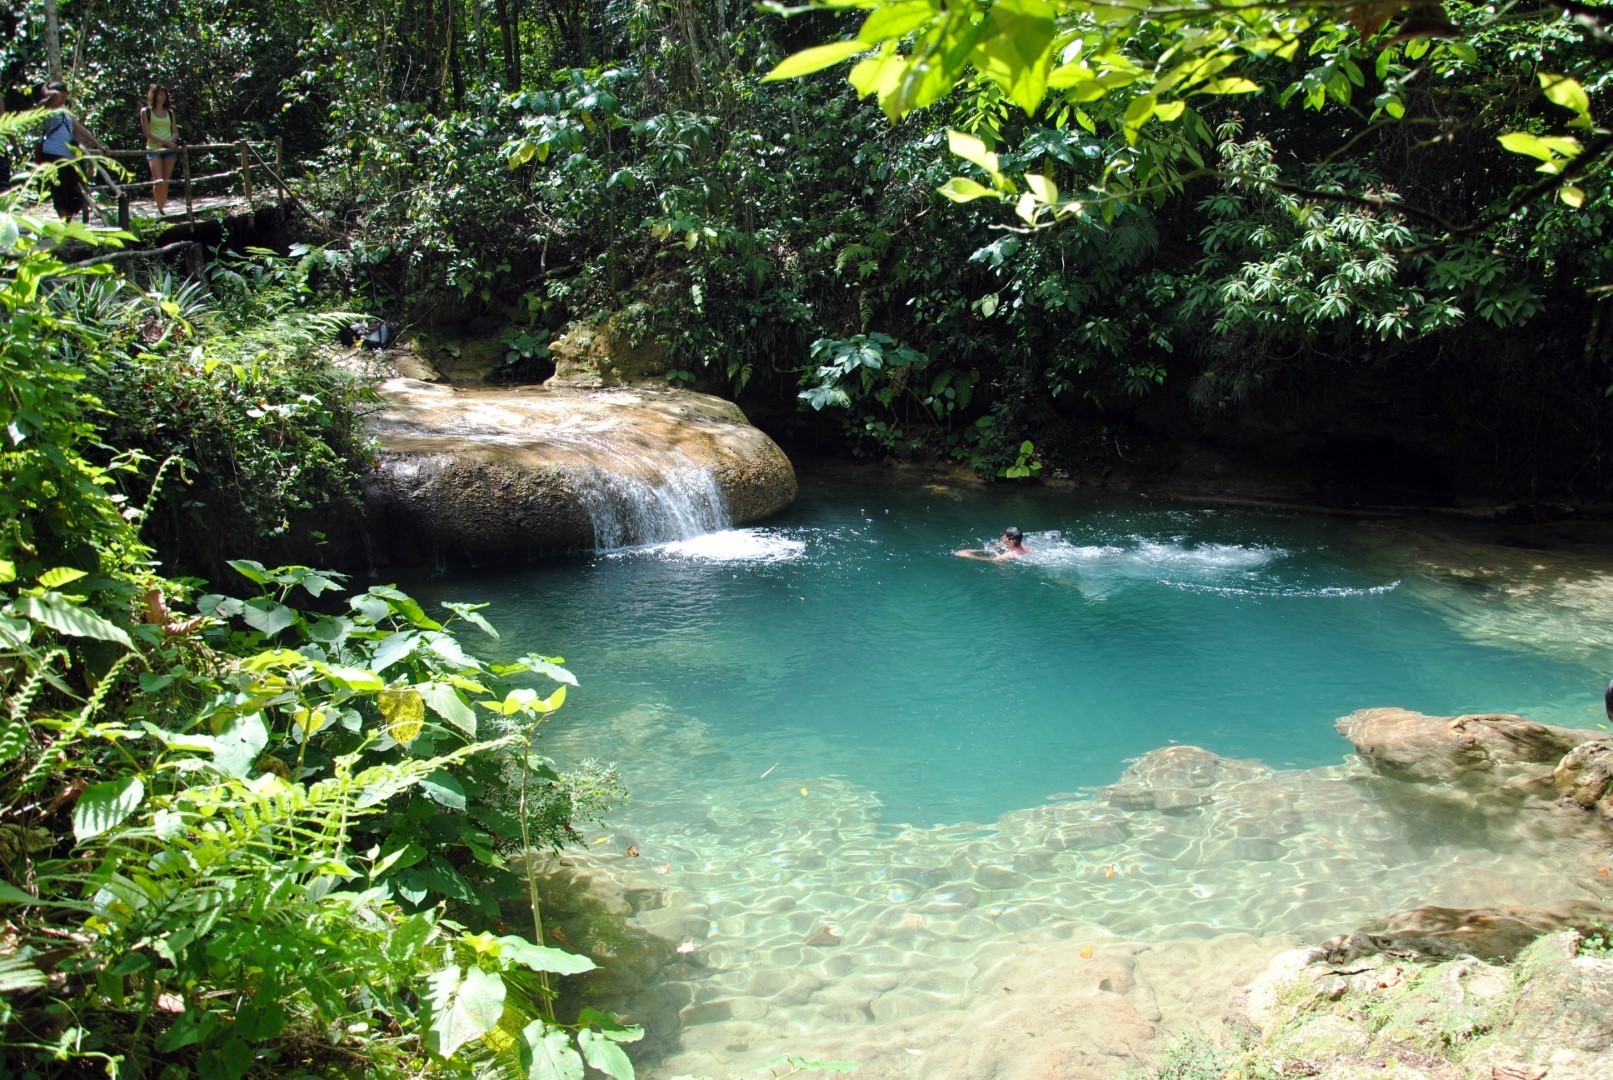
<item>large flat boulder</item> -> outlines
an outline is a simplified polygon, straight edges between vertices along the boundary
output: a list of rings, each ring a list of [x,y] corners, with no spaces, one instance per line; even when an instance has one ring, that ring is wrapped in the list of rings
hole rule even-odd
[[[1550,794],[1552,772],[1566,754],[1598,733],[1551,726],[1508,713],[1438,717],[1398,708],[1376,708],[1357,711],[1336,721],[1335,729],[1353,744],[1357,756],[1382,775],[1424,783],[1486,788],[1517,794]]]
[[[791,463],[773,440],[750,424],[736,405],[712,396],[668,388],[460,388],[397,377],[379,387],[384,406],[368,423],[380,449],[364,487],[367,501],[380,520],[401,525],[432,543],[479,554],[538,548],[589,548],[678,539],[705,531],[760,520],[790,505],[798,491]]]

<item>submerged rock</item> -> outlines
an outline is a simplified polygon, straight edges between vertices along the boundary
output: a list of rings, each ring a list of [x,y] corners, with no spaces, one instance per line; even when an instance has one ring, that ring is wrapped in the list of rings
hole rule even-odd
[[[1224,759],[1209,751],[1196,746],[1171,746],[1148,752],[1129,766],[1117,783],[1101,790],[1109,805],[1126,810],[1155,810],[1163,812],[1183,812],[1210,802],[1217,786],[1232,781],[1257,779],[1270,773],[1257,762]]]
[[[536,547],[612,546],[678,536],[641,536],[657,498],[688,489],[711,517],[694,523],[694,532],[757,521],[790,505],[798,488],[791,464],[773,440],[750,425],[738,407],[717,397],[666,388],[571,389],[544,387],[460,389],[408,379],[392,379],[380,387],[385,406],[368,425],[381,448],[365,485],[366,499],[382,520],[422,534],[430,543],[475,552],[504,552]],[[667,513],[677,512],[683,504],[668,502]]]
[[[1427,956],[1471,956],[1506,959],[1514,958],[1539,936],[1566,929],[1587,930],[1613,923],[1613,907],[1584,900],[1547,907],[1452,908],[1429,905],[1396,913],[1349,935],[1336,938],[1321,947],[1329,961],[1341,965],[1366,954],[1388,952],[1421,954]]]

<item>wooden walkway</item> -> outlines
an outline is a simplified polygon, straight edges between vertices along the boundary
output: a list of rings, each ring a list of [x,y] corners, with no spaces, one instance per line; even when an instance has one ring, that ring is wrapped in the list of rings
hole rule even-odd
[[[117,179],[103,166],[97,168],[94,181],[86,185],[96,205],[92,213],[92,224],[114,225],[127,230],[136,224],[161,228],[255,214],[259,209],[276,208],[293,198],[284,179],[284,161],[281,140],[186,145],[179,151],[169,189],[167,215],[159,215],[151,194],[154,187],[143,150],[113,150],[104,152],[128,171],[128,177]]]

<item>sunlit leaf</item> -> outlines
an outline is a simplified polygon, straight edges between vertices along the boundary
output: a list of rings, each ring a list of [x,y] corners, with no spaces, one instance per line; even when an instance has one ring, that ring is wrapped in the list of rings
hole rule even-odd
[[[998,192],[971,179],[963,177],[953,177],[937,189],[940,194],[953,202],[964,203],[983,197],[998,197]]]
[[[470,736],[475,736],[477,731],[477,720],[474,711],[452,686],[442,683],[430,682],[415,685],[415,691],[434,712]]]
[[[20,598],[12,605],[15,613],[38,622],[60,634],[115,642],[132,648],[132,643],[126,631],[82,606],[67,600],[54,592],[47,592],[41,596]]]
[[[587,1064],[617,1080],[633,1080],[635,1074],[631,1062],[621,1047],[603,1035],[585,1027],[577,1033],[578,1045]]]
[[[1229,77],[1210,81],[1191,92],[1218,95],[1244,94],[1259,92],[1261,86],[1249,79],[1240,77]]]
[[[503,1010],[506,992],[502,978],[475,967],[462,970],[456,965],[451,965],[428,977],[430,1017],[426,1032],[426,1044],[431,1051],[444,1057],[452,1056],[462,1045],[480,1037],[493,1028]]]
[[[998,155],[988,150],[983,140],[973,135],[954,130],[948,130],[948,149],[954,154],[980,167],[990,174],[1000,173],[1000,166]]]
[[[386,720],[388,734],[399,743],[408,744],[418,738],[423,728],[425,705],[421,695],[413,689],[383,689],[376,694],[376,705]]]
[[[549,1029],[542,1020],[534,1020],[523,1029],[521,1035],[521,1063],[528,1080],[582,1080],[585,1069],[583,1060],[572,1047],[568,1034],[562,1029]]]
[[[47,571],[39,576],[38,581],[39,585],[47,589],[57,589],[64,585],[88,576],[85,571],[68,567],[58,567]]]
[[[499,938],[501,956],[536,971],[567,975],[581,974],[596,969],[597,965],[588,957],[545,946],[536,945],[522,938],[511,935]]]
[[[764,82],[779,81],[804,76],[826,68],[869,50],[869,43],[862,40],[848,40],[816,46],[797,52],[786,58],[777,65],[763,78]]]
[[[80,843],[108,831],[125,821],[138,807],[144,799],[145,785],[138,776],[127,776],[119,779],[90,785],[80,794],[73,807],[71,816],[75,837]]]
[[[1568,76],[1539,72],[1538,77],[1544,95],[1553,103],[1570,110],[1579,116],[1589,115],[1590,102],[1586,92],[1578,81]]]

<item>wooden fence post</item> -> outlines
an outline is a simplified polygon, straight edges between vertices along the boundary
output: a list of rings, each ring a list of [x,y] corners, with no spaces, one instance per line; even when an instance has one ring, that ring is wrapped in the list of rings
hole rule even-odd
[[[252,199],[252,187],[250,173],[249,149],[246,140],[242,139],[238,144],[240,156],[241,178],[243,194],[250,210]]]
[[[188,146],[182,145],[180,151],[180,161],[187,219],[194,224],[194,213],[191,174],[189,163]]]

